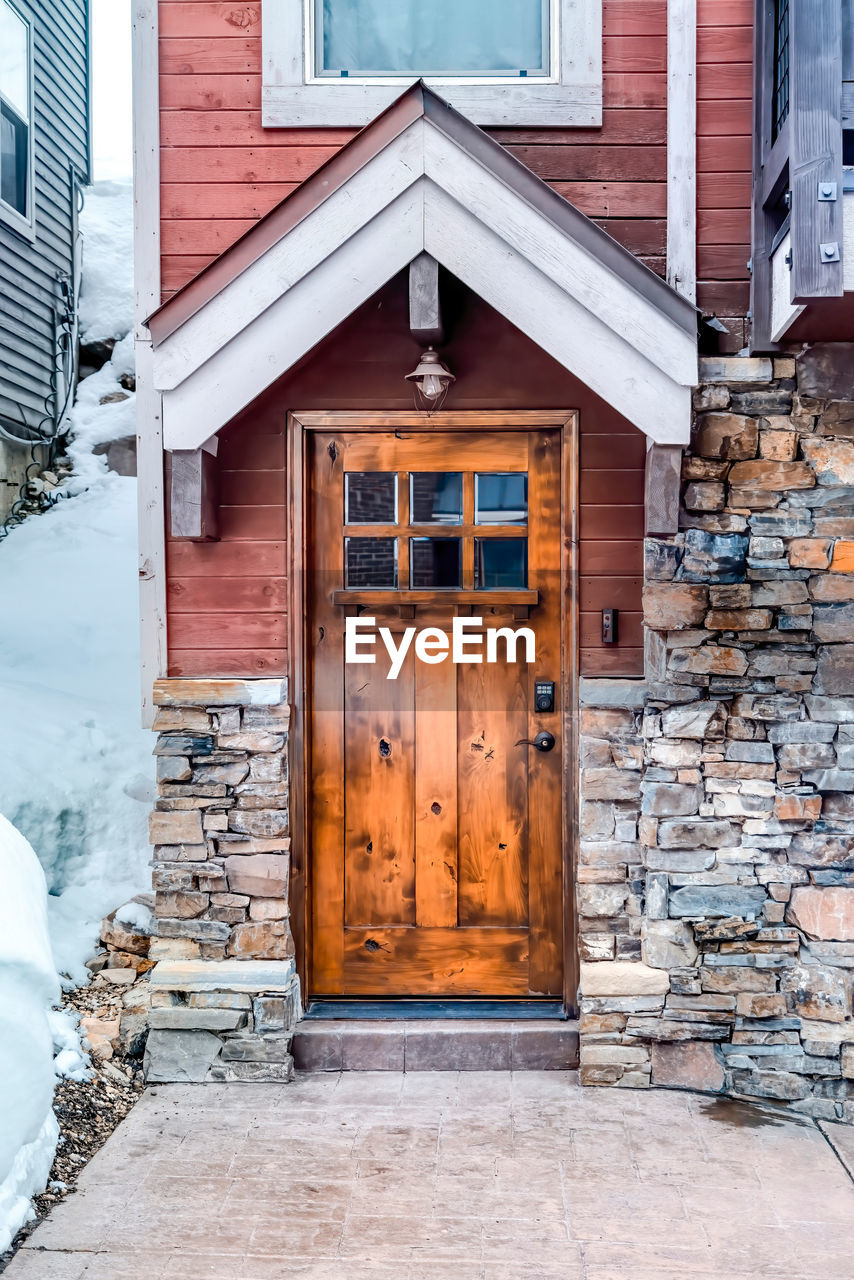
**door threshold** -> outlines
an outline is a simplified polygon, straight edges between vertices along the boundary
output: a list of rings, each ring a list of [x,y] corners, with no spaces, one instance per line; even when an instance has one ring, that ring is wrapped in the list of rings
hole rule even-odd
[[[420,1017],[337,1019],[313,1015],[297,1024],[293,1038],[293,1053],[296,1069],[303,1072],[375,1071],[399,1072],[444,1071],[485,1071],[574,1070],[578,1065],[578,1024],[561,1016],[512,1016],[506,1011],[502,1017],[456,1016],[452,1018],[424,1016],[423,1005]],[[488,1009],[494,1002],[475,1002]],[[363,1009],[365,1003],[375,1007],[379,1002],[360,1002]]]
[[[571,1017],[560,1001],[464,1000],[344,1000],[314,999],[309,1001],[304,1017],[308,1020],[331,1021],[414,1021],[449,1020],[540,1021],[544,1020],[565,1021]]]

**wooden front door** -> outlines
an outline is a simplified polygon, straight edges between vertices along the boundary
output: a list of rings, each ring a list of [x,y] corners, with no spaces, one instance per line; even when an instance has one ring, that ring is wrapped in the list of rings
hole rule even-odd
[[[563,988],[561,621],[561,430],[464,430],[315,430],[308,433],[307,643],[310,720],[307,788],[310,916],[310,989],[313,996],[560,998]],[[554,681],[554,710],[537,710],[534,685]],[[554,749],[542,751],[530,744],[541,730],[554,735]],[[455,618],[465,648],[453,659]],[[347,648],[348,619],[358,639]],[[375,663],[352,661],[373,653]]]

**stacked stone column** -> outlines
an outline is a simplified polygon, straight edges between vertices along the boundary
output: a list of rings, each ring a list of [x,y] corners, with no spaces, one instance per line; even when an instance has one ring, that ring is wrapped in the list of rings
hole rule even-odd
[[[644,603],[647,638],[647,682],[583,681],[580,835],[581,1037],[582,1077],[587,1083],[689,1087],[777,1101],[826,1118],[854,1118],[854,519],[854,347],[835,343],[782,358],[704,361],[692,445],[684,460],[680,533],[668,539],[647,539]]]
[[[289,915],[289,830],[287,753],[289,712],[283,680],[220,681],[169,680],[158,682],[154,695],[160,703],[155,720],[158,799],[150,820],[157,933],[149,954],[158,962],[152,976],[146,1071],[149,1079],[287,1080],[292,1073],[291,1034],[301,1009]]]

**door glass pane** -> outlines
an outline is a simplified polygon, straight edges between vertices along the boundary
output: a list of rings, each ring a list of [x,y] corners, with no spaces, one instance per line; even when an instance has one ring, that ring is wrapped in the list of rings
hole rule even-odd
[[[345,522],[349,524],[365,523],[372,524],[397,524],[397,472],[353,472],[345,474]]]
[[[475,523],[480,524],[500,524],[523,525],[527,523],[528,503],[527,487],[528,483],[527,472],[475,474]]]
[[[29,118],[29,68],[28,27],[6,0],[0,0],[0,94],[26,123]]]
[[[487,539],[475,539],[475,587],[482,590],[499,589],[518,589],[527,587],[527,538],[491,538]]]
[[[461,540],[457,538],[411,538],[410,543],[410,575],[412,588],[445,589],[460,588],[462,584]]]
[[[411,474],[411,494],[410,519],[412,524],[435,523],[458,524],[462,522],[462,473],[428,472]]]
[[[398,75],[408,77],[443,73],[473,76],[549,75],[549,0],[428,0],[315,0],[316,70],[317,75]]]
[[[345,567],[346,585],[347,589],[376,588],[397,589],[397,540],[393,538],[366,538],[345,538]]]

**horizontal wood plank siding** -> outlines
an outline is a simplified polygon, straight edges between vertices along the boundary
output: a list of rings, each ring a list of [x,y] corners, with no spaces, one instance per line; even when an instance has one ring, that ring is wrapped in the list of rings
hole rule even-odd
[[[404,272],[340,327],[289,376],[279,382],[219,435],[220,541],[213,543],[167,542],[170,675],[243,676],[287,673],[286,420],[288,411],[319,409],[410,409],[413,404],[401,377],[418,355],[407,328],[408,288]],[[579,508],[580,638],[582,674],[642,674],[641,599],[645,438],[488,306],[448,276],[443,282],[443,299],[453,330],[453,362],[459,381],[452,400],[454,409],[579,408],[580,416],[578,498]],[[605,647],[601,642],[601,609],[620,609],[619,644]]]
[[[697,200],[697,302],[702,311],[718,316],[726,326],[728,334],[720,336],[723,350],[740,350],[747,340],[746,313],[749,307],[750,207],[752,152],[752,74],[753,0],[697,0],[698,189]]]
[[[293,190],[353,135],[349,130],[262,130],[261,122],[260,0],[244,7],[212,0],[160,0],[160,53],[162,289],[165,297],[179,288]],[[221,457],[222,540],[215,544],[169,544],[170,673],[189,675],[278,675],[287,669],[283,610],[285,547],[284,419],[289,408],[409,408],[405,393],[365,355],[337,364],[335,386],[321,360],[332,352],[332,338],[224,433]],[[489,353],[483,332],[468,345],[454,330],[455,408],[581,407],[580,553],[581,667],[585,675],[642,673],[641,602],[644,440],[635,430],[541,355],[536,359],[514,329],[492,321],[483,328],[508,351],[523,344],[529,366],[540,372],[524,388],[508,382],[502,360]],[[602,129],[495,129],[494,136],[524,163],[661,275],[666,267],[666,0],[604,0]],[[730,330],[723,344],[737,350],[745,341],[750,178],[752,0],[698,0],[698,303],[721,318]],[[384,365],[404,369],[412,353],[399,297],[382,322],[366,303]],[[601,645],[601,608],[620,610],[619,644]],[[352,318],[333,341],[358,345]],[[466,303],[483,320],[485,310]]]
[[[33,103],[35,238],[33,243],[0,222],[0,417],[14,427],[36,427],[46,419],[49,430],[52,410],[52,378],[55,365],[55,312],[59,298],[56,275],[72,273],[72,245],[75,216],[71,165],[85,182],[89,176],[89,145],[87,63],[88,54],[87,7],[85,0],[46,0],[34,10],[33,49]]]
[[[160,0],[160,65],[162,224],[162,289],[166,297],[184,284],[310,174],[355,132],[346,130],[266,130],[261,128],[261,0],[242,6],[211,0]],[[572,130],[495,130],[495,134],[514,154],[663,276],[665,267],[663,221],[666,214],[666,0],[603,0],[603,128]]]

